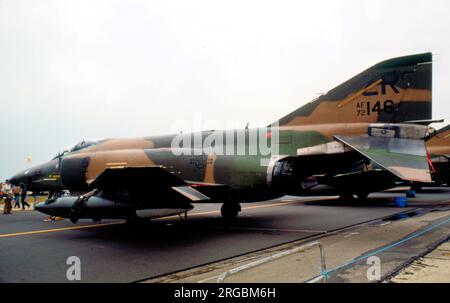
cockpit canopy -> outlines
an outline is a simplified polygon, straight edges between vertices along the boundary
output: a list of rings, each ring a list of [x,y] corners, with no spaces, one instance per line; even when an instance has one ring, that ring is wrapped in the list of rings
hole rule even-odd
[[[68,154],[82,150],[89,147],[97,144],[105,140],[106,139],[93,139],[91,140],[83,140],[80,142],[76,144],[64,149],[63,151],[58,153],[53,159],[56,159]]]

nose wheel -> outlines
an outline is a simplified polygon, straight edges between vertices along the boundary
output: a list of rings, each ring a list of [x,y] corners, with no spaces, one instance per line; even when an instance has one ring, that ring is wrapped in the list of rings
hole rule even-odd
[[[241,210],[241,207],[239,203],[235,202],[227,202],[223,204],[221,208],[221,213],[224,220],[228,222],[235,220],[237,218],[238,214]]]

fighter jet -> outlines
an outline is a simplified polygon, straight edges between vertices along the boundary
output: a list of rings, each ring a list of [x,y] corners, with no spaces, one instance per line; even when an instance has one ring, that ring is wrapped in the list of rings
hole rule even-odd
[[[227,220],[234,220],[241,209],[239,203],[261,201],[288,195],[311,196],[319,188],[327,188],[327,192],[342,195],[356,195],[364,199],[369,193],[394,187],[399,182],[430,182],[431,178],[425,143],[435,132],[426,124],[431,118],[432,94],[432,53],[424,53],[386,60],[371,67],[319,97],[264,128],[202,132],[123,139],[104,139],[83,141],[55,156],[51,161],[18,174],[10,179],[13,184],[23,183],[31,190],[47,190],[52,193],[47,201],[36,205],[37,210],[50,215],[69,218],[75,223],[82,218],[97,220],[108,218],[122,218],[132,222],[139,219],[149,219],[185,213],[192,209],[195,203],[222,203],[221,214]],[[69,190],[74,196],[60,196],[61,190]]]

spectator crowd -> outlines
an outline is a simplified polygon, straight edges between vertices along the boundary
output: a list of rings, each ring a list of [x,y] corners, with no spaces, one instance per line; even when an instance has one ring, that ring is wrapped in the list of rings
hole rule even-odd
[[[25,209],[25,207],[30,208],[30,205],[26,202],[27,196],[27,190],[25,184],[20,184],[20,186],[15,186],[11,184],[7,179],[5,183],[0,183],[0,196],[4,201],[4,205],[3,214],[11,214],[11,210],[14,208],[19,208]]]

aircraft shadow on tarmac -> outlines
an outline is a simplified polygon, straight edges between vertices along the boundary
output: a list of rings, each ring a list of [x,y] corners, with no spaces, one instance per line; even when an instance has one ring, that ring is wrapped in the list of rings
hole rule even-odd
[[[280,219],[280,214],[256,214],[249,216],[244,213],[232,223],[226,223],[219,215],[215,217],[191,217],[186,220],[156,220],[150,223],[142,224],[131,226],[123,224],[104,226],[98,228],[83,230],[75,233],[71,233],[70,238],[73,240],[85,240],[95,242],[95,239],[102,239],[102,241],[110,241],[116,243],[153,246],[158,243],[159,244],[181,246],[192,244],[198,245],[203,241],[211,241],[212,238],[229,237],[233,237],[245,234],[247,235],[252,234],[264,236],[271,235],[275,236],[281,234],[277,229],[283,230],[283,226],[276,228],[275,226],[280,224],[280,221],[285,221],[287,226],[294,221],[301,221],[306,218],[298,213],[282,214]],[[318,233],[312,231],[310,232],[306,231],[307,234]]]
[[[436,194],[449,193],[449,188],[447,187],[443,187],[445,188],[425,188],[418,190],[416,190],[416,193],[425,194]],[[404,190],[396,189],[394,190],[389,190],[389,193],[395,193],[404,194],[405,192]]]
[[[70,234],[69,238],[95,242],[95,238],[110,242],[134,243],[136,245],[152,245],[156,243],[167,243],[163,245],[195,243],[197,245],[203,241],[210,241],[218,236],[233,237],[242,233],[248,235],[279,235],[285,229],[304,231],[308,234],[316,234],[321,231],[330,230],[344,223],[336,221],[353,220],[353,216],[357,217],[363,215],[372,217],[370,209],[377,210],[376,213],[391,213],[395,211],[394,197],[399,195],[390,191],[379,196],[370,197],[364,201],[356,199],[320,199],[312,201],[294,201],[280,207],[274,207],[251,209],[244,208],[236,220],[229,224],[225,223],[219,212],[206,215],[188,214],[187,220],[175,219],[157,219],[148,224],[133,226],[125,224],[109,225],[91,229],[80,230]],[[410,199],[410,207],[426,206],[428,202],[414,199]],[[437,193],[448,192],[448,189],[431,189]],[[397,210],[402,213],[402,208]],[[250,208],[253,204],[247,204]],[[404,192],[400,192],[404,197]]]
[[[360,213],[367,213],[367,208],[382,209],[395,208],[392,197],[370,197],[366,201],[331,199],[323,199],[305,202],[300,200],[278,207],[243,210],[235,221],[227,224],[222,218],[219,212],[206,215],[188,215],[188,219],[157,219],[145,224],[132,225],[122,224],[101,226],[97,228],[80,230],[70,234],[71,238],[88,240],[98,238],[108,241],[129,242],[145,244],[146,243],[165,242],[169,239],[173,242],[194,241],[198,243],[203,238],[209,239],[216,234],[232,236],[236,233],[246,233],[272,235],[279,234],[278,230],[288,229],[311,232],[334,229],[335,224],[328,219],[323,227],[316,220],[338,216],[346,217],[345,213],[351,208]],[[247,205],[252,207],[252,203]],[[112,221],[104,221],[107,223]]]
[[[394,207],[394,202],[393,198],[387,198],[385,197],[381,198],[377,197],[369,198],[365,200],[360,200],[356,198],[354,199],[338,199],[340,198],[323,200],[309,201],[302,204],[312,206],[339,206],[362,207]]]

